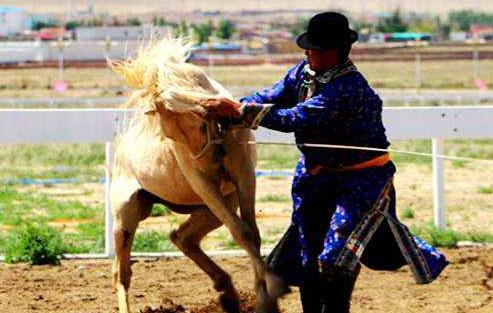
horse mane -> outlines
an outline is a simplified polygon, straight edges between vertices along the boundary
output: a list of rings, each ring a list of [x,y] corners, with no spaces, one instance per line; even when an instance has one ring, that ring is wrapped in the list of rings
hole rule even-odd
[[[216,88],[209,88],[213,85],[205,86],[197,81],[197,76],[208,78],[201,69],[185,62],[189,57],[192,44],[190,40],[183,38],[169,38],[161,39],[150,39],[148,43],[138,48],[136,58],[124,60],[108,60],[110,67],[123,78],[128,86],[136,90],[127,102],[121,105],[126,108],[139,108],[154,107],[160,103],[167,109],[177,112],[183,112],[196,111],[202,109],[200,101],[217,94]],[[155,103],[146,103],[150,101]]]
[[[107,60],[113,71],[122,77],[128,86],[134,89],[130,94],[128,100],[120,107],[131,109],[142,109],[143,113],[132,114],[124,119],[119,130],[119,134],[130,133],[136,138],[141,134],[158,138],[163,138],[162,123],[162,116],[158,111],[165,110],[178,113],[197,113],[201,115],[207,114],[203,105],[203,100],[219,95],[228,97],[232,96],[224,87],[214,80],[209,78],[199,67],[185,62],[189,56],[192,45],[191,41],[185,38],[172,38],[168,37],[161,39],[151,38],[147,44],[142,44],[138,49],[135,58],[124,60]]]

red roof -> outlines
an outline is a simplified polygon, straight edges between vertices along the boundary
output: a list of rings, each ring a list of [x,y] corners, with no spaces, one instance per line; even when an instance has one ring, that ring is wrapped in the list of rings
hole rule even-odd
[[[38,32],[35,37],[42,40],[55,40],[62,37],[66,34],[66,32],[65,28],[43,28],[38,31]]]

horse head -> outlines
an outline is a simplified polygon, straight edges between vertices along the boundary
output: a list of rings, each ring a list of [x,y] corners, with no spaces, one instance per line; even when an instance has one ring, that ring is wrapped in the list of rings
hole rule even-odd
[[[219,96],[226,97],[232,97],[220,84],[209,78],[203,70],[192,64],[186,63],[189,44],[182,39],[169,39],[153,42],[145,48],[138,51],[137,58],[125,61],[110,61],[110,65],[114,71],[122,76],[126,81],[128,85],[137,89],[124,106],[128,108],[138,108],[144,111],[146,121],[150,124],[158,124],[163,136],[186,146],[195,158],[200,159],[214,151],[212,147],[217,143],[222,143],[222,133],[220,125],[215,121],[209,118],[203,104],[206,99]]]

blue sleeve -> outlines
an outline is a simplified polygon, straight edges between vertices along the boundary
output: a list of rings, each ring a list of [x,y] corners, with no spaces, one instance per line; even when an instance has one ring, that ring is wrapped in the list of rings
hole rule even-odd
[[[295,90],[296,80],[297,82],[297,77],[304,66],[306,62],[302,62],[290,69],[283,79],[280,80],[276,83],[270,88],[256,93],[252,95],[240,99],[240,102],[245,103],[254,103],[263,104],[265,103],[276,104],[284,106],[294,105],[296,103],[297,97]]]
[[[342,113],[344,108],[345,98],[341,97],[336,97],[322,94],[314,97],[291,108],[283,108],[261,104],[250,103],[243,106],[243,119],[248,126],[255,128],[259,125],[268,128],[284,132],[294,132],[313,129],[318,129],[322,127],[327,127],[334,119],[338,119]]]

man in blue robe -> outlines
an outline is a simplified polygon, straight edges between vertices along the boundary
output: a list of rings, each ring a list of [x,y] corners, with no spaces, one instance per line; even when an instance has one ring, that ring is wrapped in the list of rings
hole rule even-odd
[[[311,145],[318,144],[386,149],[389,145],[382,122],[382,101],[348,57],[352,45],[359,36],[350,28],[346,17],[336,12],[325,12],[314,16],[309,22],[308,31],[297,37],[297,44],[304,49],[307,58],[289,70],[285,76],[271,88],[244,98],[237,102],[227,99],[210,99],[207,104],[211,116],[236,118],[236,122],[255,129],[260,126],[284,132],[294,132],[301,156],[296,169],[292,187],[293,212],[291,225],[287,233],[268,258],[276,273],[280,274],[291,285],[299,286],[304,313],[349,313],[351,294],[362,263],[375,270],[394,270],[409,264],[418,283],[428,283],[434,280],[448,264],[443,254],[417,237],[411,235],[406,227],[398,220],[395,210],[395,194],[392,179],[396,169],[388,153],[379,151],[330,148]]]

